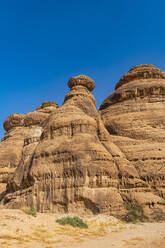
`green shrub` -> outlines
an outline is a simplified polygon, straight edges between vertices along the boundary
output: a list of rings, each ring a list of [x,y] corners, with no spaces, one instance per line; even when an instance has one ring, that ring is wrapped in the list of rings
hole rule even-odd
[[[74,227],[84,228],[88,228],[88,225],[87,224],[83,222],[83,220],[78,217],[74,216],[76,217],[72,217],[68,216],[66,217],[64,217],[56,220],[56,222],[62,225],[70,225]]]
[[[161,205],[165,206],[165,200],[161,201],[163,202],[160,202]]]
[[[28,215],[33,215],[31,216],[37,217],[37,212],[34,208],[31,208],[23,210],[24,213]]]
[[[142,222],[143,222],[149,218],[145,215],[143,210],[141,206],[137,204],[127,204],[125,205],[127,210],[129,210],[123,218],[123,220],[127,222],[131,222],[135,223],[139,221]]]

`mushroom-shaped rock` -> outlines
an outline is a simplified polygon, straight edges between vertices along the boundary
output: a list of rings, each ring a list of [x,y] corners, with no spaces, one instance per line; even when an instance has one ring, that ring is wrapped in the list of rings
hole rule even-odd
[[[59,108],[58,104],[54,102],[50,101],[46,101],[44,102],[43,102],[41,106],[37,107],[36,111],[38,112],[47,113],[45,114],[50,114],[56,111],[57,108]]]
[[[43,104],[36,108],[38,109],[36,110],[40,110],[45,108],[50,107],[58,108],[58,104],[54,102],[50,101],[45,101],[42,103]]]
[[[47,101],[43,102],[41,106],[37,107],[36,111],[30,112],[26,114],[25,119],[25,126],[40,125],[49,115],[50,114],[54,112],[55,112],[58,107],[58,104],[54,102],[50,101]]]
[[[48,116],[48,114],[42,112],[36,111],[32,112],[30,112],[26,114],[24,122],[25,122],[25,126],[29,126],[38,125],[44,121]]]
[[[8,131],[13,128],[16,127],[20,126],[24,126],[24,119],[25,115],[16,113],[14,114],[13,114],[9,116],[8,117],[5,121],[3,127],[4,125],[4,129],[7,131]]]
[[[90,78],[88,76],[80,75],[81,76],[73,77],[68,81],[68,86],[69,86],[71,90],[65,97],[64,103],[65,103],[69,100],[71,102],[66,104],[73,104],[75,105],[77,101],[78,103],[78,105],[82,104],[84,108],[87,103],[88,107],[86,108],[89,108],[89,102],[90,100],[92,103],[91,107],[93,104],[96,105],[96,102],[94,97],[90,91],[92,91],[95,87],[95,82]],[[95,105],[94,108],[96,110]],[[83,103],[80,103],[81,102]]]
[[[90,91],[91,91],[95,88],[95,84],[94,79],[93,81],[90,77],[83,75],[78,75],[80,76],[73,77],[69,80],[68,85],[71,90],[74,86],[76,86],[80,85],[85,87]]]

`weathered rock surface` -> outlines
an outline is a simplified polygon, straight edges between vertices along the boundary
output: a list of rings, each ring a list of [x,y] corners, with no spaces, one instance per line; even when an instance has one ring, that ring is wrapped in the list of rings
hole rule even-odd
[[[26,115],[18,114],[13,114],[8,117],[4,123],[4,128],[7,132],[0,143],[0,192],[4,192],[7,183],[13,174],[16,168],[20,162],[24,145],[34,142],[38,141],[40,138],[42,126],[42,122],[53,112],[55,111],[58,105],[52,102],[45,102],[39,107],[38,107],[36,111],[30,112]]]
[[[4,124],[7,133],[0,144],[0,164],[4,163],[5,153],[7,163],[15,161],[11,176],[6,178],[7,185],[6,192],[2,195],[1,206],[9,208],[33,207],[42,212],[53,212],[60,213],[69,212],[81,214],[88,214],[105,213],[120,216],[126,211],[125,206],[129,204],[140,205],[147,210],[151,218],[165,218],[165,209],[161,204],[165,195],[165,155],[164,139],[165,135],[165,119],[163,115],[165,104],[165,73],[151,65],[141,65],[135,67],[122,77],[115,90],[102,104],[99,113],[96,109],[95,97],[90,92],[95,88],[95,83],[91,78],[81,75],[70,79],[68,83],[70,91],[65,97],[63,105],[59,108],[56,103],[46,102],[36,110],[25,115],[15,114],[10,116]],[[13,147],[15,140],[20,144],[19,149],[13,152],[15,160],[11,156],[9,148]]]
[[[116,90],[104,101],[100,108],[100,112],[105,125],[111,136],[111,141],[117,145],[126,156],[126,157],[138,172],[139,178],[148,185],[147,193],[144,194],[144,189],[142,188],[140,193],[134,186],[124,195],[132,201],[133,199],[143,205],[154,207],[161,200],[156,196],[165,197],[165,115],[164,117],[165,109],[165,73],[159,69],[151,65],[140,65],[133,68],[120,79],[116,86]]]
[[[7,185],[7,193],[3,200],[7,207],[14,208],[29,206],[34,206],[38,211],[47,212],[45,211],[58,212],[69,212],[92,213],[108,212],[117,213],[123,209],[123,201],[118,191],[119,183],[117,162],[121,164],[121,168],[127,172],[137,174],[135,169],[129,171],[129,161],[127,168],[124,169],[121,161],[126,160],[124,154],[110,141],[108,133],[95,106],[95,98],[90,92],[95,86],[94,81],[85,76],[79,76],[70,79],[68,85],[72,90],[66,95],[63,106],[59,108],[44,121],[42,134],[38,143],[26,143],[23,149],[21,161],[14,175]]]

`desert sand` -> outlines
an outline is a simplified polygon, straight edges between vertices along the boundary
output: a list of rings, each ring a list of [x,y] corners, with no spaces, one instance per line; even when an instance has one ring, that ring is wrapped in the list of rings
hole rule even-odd
[[[83,220],[88,224],[89,228],[87,229],[74,228],[68,225],[62,226],[56,222],[56,218],[62,217],[54,214],[37,213],[37,218],[26,214],[21,210],[10,210],[4,209],[0,211],[1,216],[0,221],[0,247],[3,248],[65,248],[86,248],[90,247],[101,248],[110,248],[108,247],[119,248],[133,247],[140,248],[144,246],[147,248],[165,248],[165,223],[149,223],[127,224],[111,216],[99,215],[92,217],[84,217]]]

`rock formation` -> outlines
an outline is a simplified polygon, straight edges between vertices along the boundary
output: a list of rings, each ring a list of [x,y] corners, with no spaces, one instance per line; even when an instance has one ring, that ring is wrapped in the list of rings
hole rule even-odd
[[[107,130],[105,128],[95,105],[95,100],[90,91],[94,89],[95,85],[94,81],[85,76],[80,76],[69,79],[68,85],[71,90],[66,96],[62,107],[58,109],[45,120],[42,127],[43,129],[39,142],[34,144],[28,143],[24,144],[21,161],[12,179],[8,182],[7,189],[7,193],[3,200],[7,207],[16,208],[27,206],[33,206],[39,211],[44,212],[48,211],[57,212],[67,212],[94,213],[105,212],[118,213],[123,207],[123,201],[118,190],[119,184],[117,162],[125,159],[125,157],[115,145],[111,144]]]
[[[95,99],[91,92],[95,86],[94,81],[88,77],[81,75],[70,79],[68,83],[70,91],[65,97],[63,105],[58,109],[55,103],[46,102],[35,111],[25,115],[15,114],[10,116],[4,124],[7,133],[0,144],[0,168],[4,167],[4,157],[7,165],[14,162],[14,169],[6,179],[7,187],[1,198],[1,207],[14,208],[19,208],[28,206],[36,208],[39,212],[52,212],[61,213],[70,212],[78,214],[88,214],[105,213],[120,216],[124,214],[126,204],[137,204],[148,210],[151,217],[156,218],[161,214],[162,219],[165,208],[161,204],[165,195],[164,191],[165,153],[164,140],[165,134],[164,130],[165,124],[165,119],[163,115],[165,93],[165,73],[151,65],[141,65],[135,67],[122,77],[116,86],[116,90],[102,103],[99,113],[96,109]],[[13,150],[15,160],[11,157],[10,152],[16,139],[19,145],[18,151]]]
[[[55,111],[58,105],[52,102],[45,102],[39,107],[38,107],[36,111],[30,112],[26,115],[18,114],[13,114],[8,117],[4,123],[4,128],[6,131],[6,133],[2,140],[0,144],[0,194],[5,190],[7,182],[8,182],[20,162],[24,145],[34,142],[38,141],[41,134],[42,127],[41,125],[44,120],[54,111]]]
[[[120,79],[116,86],[115,90],[103,103],[100,108],[101,115],[105,125],[111,136],[111,141],[117,145],[126,156],[126,157],[138,172],[140,179],[148,185],[147,192],[142,187],[140,191],[135,188],[125,195],[131,201],[132,195],[139,204],[151,206],[157,206],[160,200],[157,196],[165,198],[165,119],[164,115],[165,109],[165,73],[159,69],[152,65],[138,65],[133,68]]]

